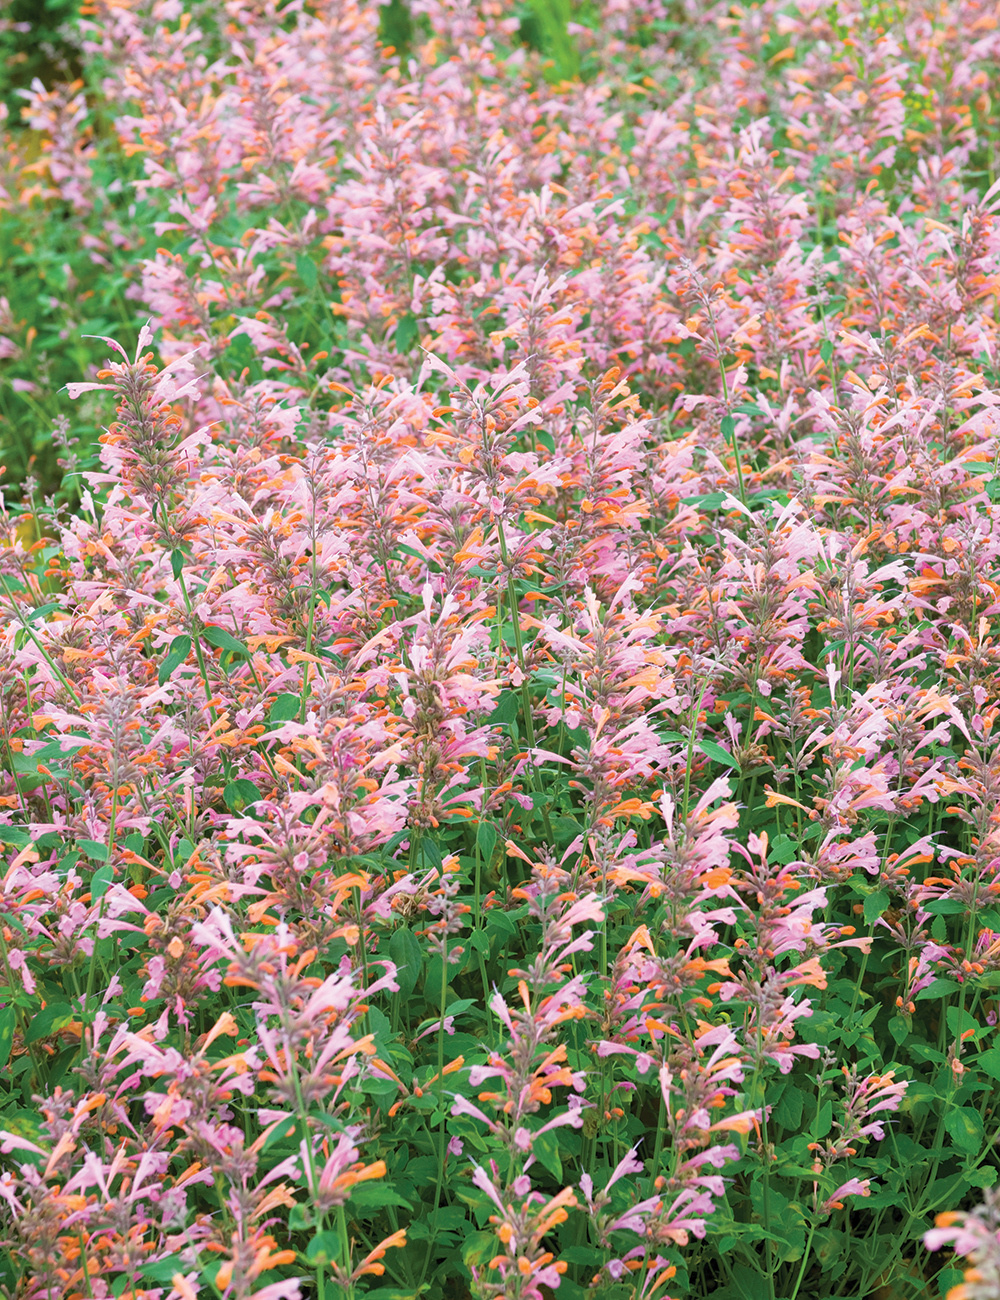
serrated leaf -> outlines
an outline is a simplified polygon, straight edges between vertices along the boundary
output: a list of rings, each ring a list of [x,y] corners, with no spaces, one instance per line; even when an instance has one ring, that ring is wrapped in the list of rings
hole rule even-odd
[[[390,1186],[386,1186],[379,1182],[367,1182],[356,1185],[350,1194],[350,1205],[352,1210],[363,1209],[377,1210],[390,1207],[396,1207],[411,1210],[413,1205]]]
[[[776,1120],[784,1129],[797,1132],[802,1119],[806,1097],[804,1093],[797,1086],[789,1084],[785,1088],[774,1110],[774,1116]]]
[[[981,1069],[990,1077],[996,1080],[1000,1080],[1000,1049],[993,1047],[983,1052],[976,1058],[973,1068]]]
[[[889,903],[889,893],[885,890],[878,890],[866,896],[863,907],[863,914],[865,922],[870,925],[882,916]]]

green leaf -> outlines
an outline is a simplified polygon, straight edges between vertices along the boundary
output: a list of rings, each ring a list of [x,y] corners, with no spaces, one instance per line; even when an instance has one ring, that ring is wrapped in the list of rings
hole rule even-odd
[[[185,559],[184,553],[180,550],[175,549],[171,553],[171,565],[172,575],[175,580],[179,579],[184,567]]]
[[[768,857],[768,861],[783,865],[787,864],[797,859],[800,854],[800,849],[797,841],[786,835],[778,834],[771,842]]]
[[[367,1095],[383,1101],[391,1101],[398,1095],[398,1085],[386,1077],[374,1075],[368,1075],[361,1080],[360,1089]]]
[[[461,1232],[464,1236],[469,1224],[466,1212],[461,1206],[452,1205],[441,1207],[438,1214],[438,1224],[439,1230],[449,1232]]]
[[[73,1011],[70,1005],[66,1003],[51,1003],[32,1017],[25,1034],[25,1041],[30,1044],[57,1032],[72,1022],[73,1018]]]
[[[147,1278],[164,1286],[169,1286],[174,1275],[179,1273],[185,1275],[189,1270],[179,1255],[174,1255],[144,1263],[139,1270],[142,1276]]]
[[[477,829],[477,843],[482,857],[487,863],[491,862],[497,840],[497,832],[491,823],[481,822]]]
[[[233,637],[231,633],[220,627],[212,625],[203,629],[201,634],[202,638],[214,647],[226,652],[240,655],[245,658],[250,659],[250,651],[246,646]]]
[[[223,793],[223,798],[226,805],[232,812],[237,813],[242,811],[247,805],[258,801],[261,797],[260,791],[254,783],[243,778],[229,782],[226,786]]]
[[[863,906],[863,914],[865,922],[870,925],[876,920],[882,916],[889,903],[889,895],[887,890],[877,890],[867,896]]]
[[[491,725],[505,725],[517,718],[520,708],[520,701],[517,695],[510,691],[505,691],[500,694],[493,712],[488,720]]]
[[[797,1086],[789,1084],[784,1090],[774,1112],[774,1119],[786,1130],[798,1131],[804,1110],[805,1094]]]
[[[829,363],[834,353],[834,346],[832,341],[827,339],[822,342],[819,350],[820,356],[824,363]]]
[[[258,381],[263,377],[263,371],[255,349],[250,339],[244,332],[231,339],[220,361],[224,360],[227,364],[221,367],[221,372],[226,373],[232,371],[239,375],[243,370],[248,369],[253,380]]]
[[[723,438],[727,441],[732,441],[735,433],[735,419],[730,415],[726,415],[721,419],[720,431]]]
[[[290,1208],[288,1219],[288,1227],[293,1232],[299,1232],[307,1230],[312,1227],[313,1221],[311,1208],[301,1203],[297,1203]]]
[[[958,1006],[951,1006],[946,1009],[946,1022],[953,1038],[958,1038],[970,1031],[974,1033],[980,1029],[979,1021],[968,1011]]]
[[[0,843],[21,849],[27,846],[30,842],[30,837],[27,832],[17,827],[9,826],[0,826]]]
[[[918,992],[914,1001],[939,999],[960,991],[962,986],[955,981],[946,979],[935,979],[930,985]]]
[[[603,1252],[592,1246],[572,1246],[563,1248],[560,1252],[560,1258],[571,1264],[593,1267],[601,1265],[604,1259]]]
[[[395,332],[395,346],[398,353],[408,353],[418,338],[418,326],[416,318],[412,313],[407,313],[400,319]]]
[[[756,1270],[737,1263],[733,1269],[733,1283],[738,1300],[767,1300],[768,1294],[768,1285],[763,1275]]]
[[[0,1010],[0,1070],[5,1066],[9,1058],[12,1046],[14,1030],[16,1022],[16,1012],[14,1006],[6,1006]]]
[[[731,754],[715,742],[707,740],[700,740],[696,742],[695,748],[699,749],[704,755],[714,761],[739,771],[739,764]]]
[[[170,678],[175,670],[186,662],[192,644],[190,636],[180,635],[171,641],[168,653],[160,665],[158,672],[158,681],[161,686]]]
[[[682,503],[696,506],[700,511],[711,511],[720,508],[726,500],[726,494],[721,491],[704,495],[681,498]]]
[[[976,1059],[974,1068],[982,1069],[990,1077],[996,1080],[1000,1080],[1000,1049],[995,1047],[982,1052]]]
[[[422,951],[418,942],[412,931],[406,926],[401,926],[392,933],[389,943],[389,957],[397,965],[397,980],[402,998],[406,998],[411,994],[419,979],[422,965]]]
[[[47,614],[61,608],[59,602],[49,602],[35,609],[28,617],[24,619],[24,622],[29,624],[43,617]]]
[[[944,1128],[959,1149],[969,1155],[977,1155],[981,1147],[984,1134],[983,1123],[978,1111],[970,1107],[958,1107],[945,1116]]]
[[[315,1235],[306,1247],[306,1258],[313,1266],[321,1266],[340,1261],[341,1249],[341,1244],[339,1236],[335,1230],[326,1230]]]
[[[888,1028],[891,1036],[897,1044],[901,1044],[908,1038],[910,1031],[910,1027],[905,1017],[901,1015],[895,1015],[888,1020]]]
[[[352,1211],[363,1209],[376,1210],[393,1207],[411,1210],[413,1205],[391,1187],[379,1182],[364,1182],[355,1186],[351,1192],[350,1203]]]
[[[469,1235],[462,1246],[462,1259],[467,1267],[476,1266],[480,1267],[488,1263],[498,1253],[499,1245],[496,1235],[491,1231],[478,1231]]]
[[[301,696],[289,693],[283,693],[278,695],[270,710],[269,721],[274,724],[299,718],[301,706]]]
[[[967,909],[967,904],[959,898],[938,898],[926,904],[926,911],[932,915],[956,915],[964,913]]]
[[[91,896],[92,902],[97,902],[106,894],[113,880],[114,869],[109,863],[100,867],[95,871],[91,881]]]
[[[505,912],[496,908],[490,908],[486,914],[486,930],[488,934],[498,934],[505,937],[510,937],[517,934],[517,928],[514,923]]]
[[[318,283],[318,271],[315,262],[303,253],[298,253],[295,259],[296,272],[305,286],[310,292],[315,289]]]
[[[551,1173],[561,1185],[563,1178],[563,1174],[558,1135],[555,1130],[533,1135],[531,1148],[532,1152],[543,1166]]]
[[[294,1141],[297,1133],[296,1120],[290,1116],[287,1121],[277,1123],[265,1139],[261,1150],[265,1151],[270,1147],[280,1142]]]
[[[102,862],[106,862],[108,858],[108,847],[100,842],[89,840],[78,840],[77,844],[80,850],[89,858]]]

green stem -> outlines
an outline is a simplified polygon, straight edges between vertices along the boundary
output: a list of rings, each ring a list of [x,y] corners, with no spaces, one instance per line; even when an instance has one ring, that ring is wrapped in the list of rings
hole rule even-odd
[[[660,1090],[660,1101],[651,1171],[648,1189],[646,1195],[651,1197],[655,1190],[655,1181],[657,1177],[663,1150],[665,1135],[667,1127],[666,1102],[661,1085]]]
[[[766,1090],[762,1067],[762,1029],[758,1027],[757,1055],[758,1063],[755,1072],[756,1077],[759,1082],[761,1139],[763,1168],[762,1173],[762,1198],[765,1268],[769,1300],[775,1300],[774,1277],[773,1244],[771,1235],[770,1177],[770,1149],[768,1133]]]
[[[341,1204],[337,1207],[338,1225],[338,1235],[341,1239],[341,1246],[343,1254],[343,1267],[345,1276],[344,1293],[347,1300],[352,1300],[354,1293],[353,1284],[345,1280],[350,1278],[351,1272],[351,1245],[349,1237],[345,1205]]]
[[[801,1263],[795,1284],[788,1300],[796,1300],[804,1277],[809,1257],[816,1226],[814,1221],[810,1226],[803,1252]]]
[[[693,714],[689,735],[687,753],[682,814],[683,823],[686,824],[688,818],[690,794],[691,777],[698,722],[701,711],[701,706],[709,684],[707,679],[699,695]]]
[[[709,307],[709,319],[716,348],[723,392],[723,396],[727,411],[729,410],[729,400],[728,385],[724,362],[722,358],[722,351],[714,320],[714,316]],[[739,496],[743,505],[747,506],[747,498],[741,456],[738,442],[734,430],[732,437],[732,446],[734,451],[737,474]]]
[[[309,660],[303,663],[303,682],[302,686],[299,723],[305,722],[309,682]],[[314,588],[311,596],[306,636],[306,654],[311,654],[314,626],[316,595]]]
[[[100,900],[94,936],[94,949],[91,955],[84,998],[83,1010],[84,1030],[81,1034],[81,1050],[85,1050],[86,1036],[86,1024],[95,982],[98,959],[99,928],[104,915],[106,890]],[[108,837],[108,864],[113,863],[118,801],[117,782],[112,793],[112,801]]]
[[[532,706],[527,669],[519,620],[519,604],[509,563],[509,558],[502,521],[497,519],[497,533],[502,563],[505,570],[507,594],[511,615],[516,654],[522,677],[520,690],[522,715],[529,748],[533,750],[536,744],[532,713]],[[554,845],[555,839],[547,808],[543,807],[541,811],[550,847]],[[529,779],[533,792],[540,797],[534,758],[529,761]]]
[[[216,721],[217,716],[211,701],[213,697],[207,671],[207,666],[200,637],[194,628],[192,639],[206,695],[206,702],[212,722]],[[178,574],[178,580],[189,617],[193,617],[193,611],[183,574],[183,568]]]
[[[15,604],[13,594],[9,587],[5,576],[0,573],[0,580],[11,603],[14,616],[20,621],[20,630],[25,631],[54,674],[79,706],[81,699],[76,690],[56,664],[29,624],[20,616]]]
[[[428,1268],[437,1230],[446,1154],[446,1138],[444,1104],[444,1024],[448,982],[448,963],[447,936],[442,946],[442,968],[440,990],[440,1019],[438,1028],[437,1055],[437,1108],[440,1116],[438,1130],[438,1165],[431,1224],[417,1291],[421,1290]]]

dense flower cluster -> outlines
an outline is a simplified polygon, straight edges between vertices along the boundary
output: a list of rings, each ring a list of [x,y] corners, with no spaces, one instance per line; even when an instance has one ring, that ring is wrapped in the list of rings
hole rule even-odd
[[[935,1213],[975,1202],[996,1177],[1000,916],[1000,650],[1000,322],[999,10],[979,0],[920,6],[636,0],[514,8],[494,0],[411,0],[405,51],[380,37],[380,8],[352,0],[90,0],[78,22],[88,81],[31,89],[24,115],[41,148],[31,162],[11,129],[0,160],[0,217],[60,212],[99,266],[129,262],[128,301],[149,323],[68,388],[66,410],[102,426],[97,465],[58,427],[79,502],[70,514],[27,491],[4,511],[0,571],[0,841],[5,847],[0,963],[2,1278],[17,1300],[281,1300],[469,1295],[486,1298],[921,1296],[950,1270],[921,1246]],[[987,1296],[993,1208],[933,1230],[976,1265],[953,1296]],[[101,150],[136,168],[129,205],[107,221],[95,169]],[[24,365],[33,341],[0,299],[0,365]]]

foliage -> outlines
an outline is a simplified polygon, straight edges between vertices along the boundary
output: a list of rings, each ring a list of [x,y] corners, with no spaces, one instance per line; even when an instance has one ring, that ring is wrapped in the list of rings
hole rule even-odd
[[[0,838],[5,850],[0,1006],[3,1285],[23,1300],[464,1296],[771,1300],[995,1294],[1000,923],[997,617],[1000,613],[997,135],[1000,24],[975,0],[937,6],[560,4],[414,0],[408,11],[332,0],[93,0],[77,19],[83,81],[31,88],[25,126],[4,136],[2,385],[9,473],[27,485],[4,509],[0,572]]]

